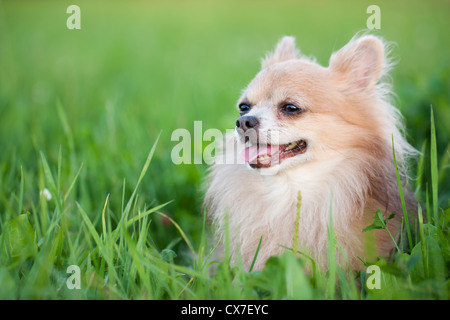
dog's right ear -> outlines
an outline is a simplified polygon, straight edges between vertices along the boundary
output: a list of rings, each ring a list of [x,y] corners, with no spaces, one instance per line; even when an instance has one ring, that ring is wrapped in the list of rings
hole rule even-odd
[[[350,42],[337,52],[332,55],[330,59],[330,68],[334,71],[344,76],[346,86],[346,90],[359,91],[371,91],[374,87],[379,79],[384,67],[386,63],[385,58],[385,46],[382,40],[374,36],[364,36],[360,38],[353,38]]]
[[[262,61],[262,69],[274,64],[280,62],[293,59],[297,59],[299,55],[299,51],[295,45],[295,38],[291,36],[284,36],[278,43],[276,47],[274,52],[267,54],[265,58]]]

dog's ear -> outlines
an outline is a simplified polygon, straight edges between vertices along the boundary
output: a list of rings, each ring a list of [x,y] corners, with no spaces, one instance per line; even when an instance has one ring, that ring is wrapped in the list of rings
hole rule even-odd
[[[343,75],[346,83],[347,90],[356,91],[369,91],[373,89],[380,77],[384,63],[384,44],[380,39],[374,36],[365,36],[358,39],[350,41],[347,45],[331,56],[329,67],[330,69]]]
[[[266,56],[262,61],[262,69],[279,62],[298,58],[299,52],[295,45],[295,38],[291,36],[284,36],[278,43],[276,47],[274,52],[267,54]]]

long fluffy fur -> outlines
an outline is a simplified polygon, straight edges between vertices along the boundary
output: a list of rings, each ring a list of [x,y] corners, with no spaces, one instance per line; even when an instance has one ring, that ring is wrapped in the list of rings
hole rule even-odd
[[[392,241],[384,230],[377,230],[363,233],[362,229],[371,223],[377,208],[381,209],[385,217],[395,211],[396,217],[387,224],[391,233],[397,235],[402,216],[402,211],[392,155],[392,138],[395,144],[396,157],[402,180],[407,181],[407,161],[417,153],[404,138],[400,112],[392,105],[390,84],[386,79],[390,64],[386,56],[386,46],[382,39],[371,36],[354,37],[346,46],[331,56],[329,67],[325,68],[302,56],[295,46],[294,37],[284,37],[273,52],[262,61],[262,70],[246,90],[255,96],[265,94],[266,82],[277,83],[276,74],[290,74],[297,68],[307,75],[303,78],[311,82],[293,88],[307,93],[308,99],[315,105],[324,107],[313,112],[299,130],[312,131],[306,133],[320,138],[321,143],[312,144],[303,162],[292,165],[274,175],[264,175],[242,163],[236,163],[235,151],[243,147],[237,136],[228,136],[223,147],[227,161],[223,164],[215,164],[211,168],[205,201],[205,205],[220,235],[229,229],[234,260],[241,256],[245,266],[249,267],[255,254],[258,243],[262,235],[262,244],[254,269],[262,269],[269,256],[280,254],[284,247],[293,247],[293,241],[298,192],[302,193],[298,237],[298,249],[313,257],[317,264],[325,269],[328,263],[327,230],[331,211],[338,243],[345,251],[345,255],[338,254],[339,263],[343,264],[348,260],[350,267],[357,269],[362,268],[361,259],[371,259],[367,250],[368,238],[374,237],[377,249],[373,255],[387,256],[394,246]],[[414,209],[414,198],[403,185],[408,209]],[[330,95],[340,110],[325,109]],[[373,70],[357,60],[366,59],[374,62]],[[283,136],[283,126],[292,127],[290,123],[282,123],[279,131]],[[320,82],[327,84],[322,89],[314,84]],[[354,66],[363,65],[363,71]],[[377,72],[378,77],[369,77]]]

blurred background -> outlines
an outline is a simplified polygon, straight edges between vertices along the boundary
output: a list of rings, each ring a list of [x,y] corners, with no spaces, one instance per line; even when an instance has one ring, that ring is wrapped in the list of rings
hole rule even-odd
[[[60,150],[62,157],[61,176],[68,185],[82,163],[83,168],[73,194],[74,199],[93,217],[100,214],[106,197],[110,193],[110,209],[118,215],[121,211],[123,190],[128,197],[133,190],[147,155],[160,133],[155,155],[141,186],[139,197],[150,206],[173,200],[163,211],[178,222],[186,234],[194,240],[199,236],[202,218],[201,204],[207,165],[173,165],[170,152],[177,142],[171,141],[171,133],[179,127],[193,132],[195,120],[203,120],[203,130],[233,128],[237,115],[235,105],[241,90],[260,69],[260,60],[283,35],[294,35],[303,54],[316,56],[319,63],[326,66],[331,53],[344,45],[359,31],[366,29],[366,22],[370,15],[366,12],[368,5],[377,4],[381,10],[381,29],[373,32],[396,44],[392,53],[397,63],[391,74],[398,107],[405,117],[408,139],[420,151],[426,142],[429,149],[430,110],[433,106],[436,123],[439,164],[444,170],[449,160],[450,120],[449,1],[327,1],[12,1],[0,1],[0,215],[10,204],[10,195],[18,190],[21,169],[26,175],[25,210],[29,210],[39,197],[40,150],[55,170]],[[176,228],[155,217],[151,227],[156,246],[165,246],[177,233]],[[69,30],[66,26],[68,5],[77,4],[81,10],[81,30]],[[440,174],[440,201],[448,206],[450,181]],[[421,183],[429,183],[430,174],[426,168]],[[425,169],[429,158],[425,152]],[[198,146],[193,152],[202,153]]]

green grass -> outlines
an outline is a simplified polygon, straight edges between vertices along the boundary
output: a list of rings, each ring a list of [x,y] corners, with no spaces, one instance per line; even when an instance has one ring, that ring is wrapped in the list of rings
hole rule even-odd
[[[365,28],[367,1],[329,2],[325,5],[312,2],[243,2],[213,3],[197,1],[172,3],[135,1],[125,3],[78,1],[82,14],[82,30],[67,30],[66,25],[68,1],[0,1],[0,299],[429,299],[449,299],[450,242],[449,237],[450,194],[449,163],[450,122],[448,17],[450,6],[445,2],[399,2],[380,4],[382,15],[380,35],[396,43],[394,53],[399,59],[392,74],[397,104],[405,117],[408,139],[422,154],[417,165],[412,165],[413,186],[421,206],[408,226],[410,230],[398,245],[401,250],[389,261],[379,260],[366,262],[381,267],[381,289],[368,289],[364,284],[369,275],[363,272],[349,274],[332,261],[329,272],[321,272],[310,258],[293,248],[280,257],[271,258],[263,271],[247,271],[240,264],[230,267],[227,244],[224,258],[218,258],[216,242],[201,206],[206,165],[173,165],[169,155],[175,144],[170,138],[173,129],[185,128],[193,133],[193,121],[202,120],[203,130],[232,128],[237,114],[234,105],[240,91],[258,70],[260,58],[285,34],[294,35],[303,53],[316,56],[319,63],[326,65],[332,51],[342,46],[358,31]],[[79,265],[81,273],[81,290],[69,290],[66,284],[69,265]],[[331,225],[327,235],[334,248],[340,250]],[[337,251],[330,249],[330,257],[334,257]],[[52,194],[49,201],[44,190]],[[308,264],[310,273],[303,271]]]

